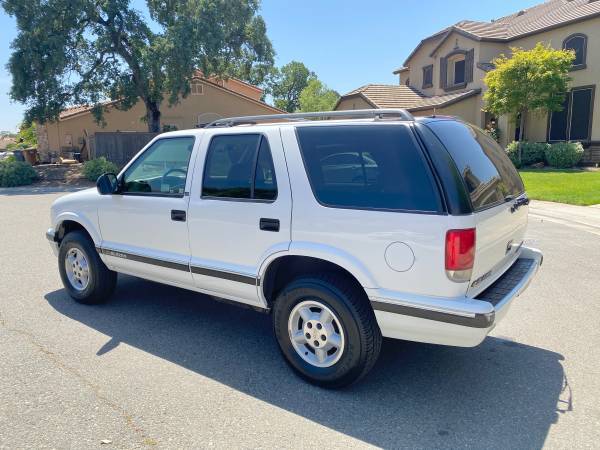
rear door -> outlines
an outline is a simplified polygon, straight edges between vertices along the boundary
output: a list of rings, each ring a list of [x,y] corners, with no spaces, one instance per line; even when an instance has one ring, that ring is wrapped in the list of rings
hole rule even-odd
[[[255,305],[263,306],[257,296],[258,274],[260,265],[270,254],[288,250],[290,241],[291,209],[291,193],[279,130],[274,127],[266,127],[261,131],[224,132],[218,129],[207,131],[197,161],[190,197],[188,220],[190,237],[191,267],[195,284],[199,289],[223,297]]]
[[[429,127],[439,138],[453,158],[462,177],[471,201],[476,225],[476,250],[474,266],[468,294],[475,295],[483,290],[503,273],[515,261],[524,238],[527,224],[528,206],[519,204],[525,196],[523,183],[516,169],[503,150],[498,144],[479,129],[458,121],[441,120],[428,123]]]

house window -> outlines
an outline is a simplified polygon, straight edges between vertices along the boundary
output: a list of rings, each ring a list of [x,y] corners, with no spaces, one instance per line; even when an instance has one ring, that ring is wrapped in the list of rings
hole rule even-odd
[[[584,69],[586,66],[587,38],[587,36],[582,34],[573,34],[565,39],[563,42],[563,49],[573,50],[575,53],[575,60],[573,61],[572,70]]]
[[[423,79],[422,88],[428,88],[433,86],[433,65],[429,65],[424,67],[423,68]]]
[[[455,60],[453,65],[454,67],[454,76],[453,80],[454,80],[453,84],[455,85],[464,83],[465,81],[465,60],[463,59],[457,59],[459,60]]]
[[[595,86],[586,86],[574,88],[567,94],[561,111],[553,112],[550,117],[548,135],[548,141],[589,141],[591,138],[591,128],[593,109],[593,105]]]
[[[191,88],[191,94],[194,95],[203,95],[203,84],[200,82],[192,82],[190,86]]]
[[[473,81],[474,59],[474,49],[468,50],[457,49],[453,51],[446,56],[440,58],[440,87],[447,91],[464,88],[469,83]]]

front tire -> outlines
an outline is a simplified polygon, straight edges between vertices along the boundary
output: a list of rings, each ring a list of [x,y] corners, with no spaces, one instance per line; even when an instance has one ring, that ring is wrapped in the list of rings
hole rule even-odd
[[[59,250],[59,271],[64,287],[72,298],[81,304],[97,304],[105,302],[112,294],[115,288],[117,279],[117,273],[108,269],[99,256],[90,238],[81,231],[72,231],[65,236],[61,242]]]
[[[273,308],[273,322],[275,335],[287,363],[304,379],[319,386],[330,388],[340,388],[356,382],[370,371],[376,361],[380,351],[382,338],[374,313],[364,292],[354,285],[348,278],[338,274],[317,274],[297,279],[284,288],[277,298]]]

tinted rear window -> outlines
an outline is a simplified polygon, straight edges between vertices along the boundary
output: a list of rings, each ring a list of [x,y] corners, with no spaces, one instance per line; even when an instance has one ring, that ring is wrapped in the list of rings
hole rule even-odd
[[[508,196],[517,196],[524,192],[524,187],[520,176],[502,148],[493,140],[480,130],[463,123],[455,121],[439,121],[426,124],[438,137],[445,146],[453,158],[464,181],[475,211],[503,203]]]
[[[322,126],[298,127],[297,131],[304,162],[313,191],[318,201],[324,205],[345,208],[357,208],[438,212],[441,208],[436,186],[428,166],[409,129],[405,126],[376,125],[362,126]]]

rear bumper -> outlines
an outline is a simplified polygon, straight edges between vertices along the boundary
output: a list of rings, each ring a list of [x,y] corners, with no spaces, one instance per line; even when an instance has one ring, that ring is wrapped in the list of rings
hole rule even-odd
[[[425,298],[376,289],[367,290],[379,325],[383,335],[387,337],[430,343],[468,347],[477,346],[506,314],[510,305],[531,283],[543,261],[543,254],[537,249],[524,247],[515,263],[497,280],[476,298]]]

